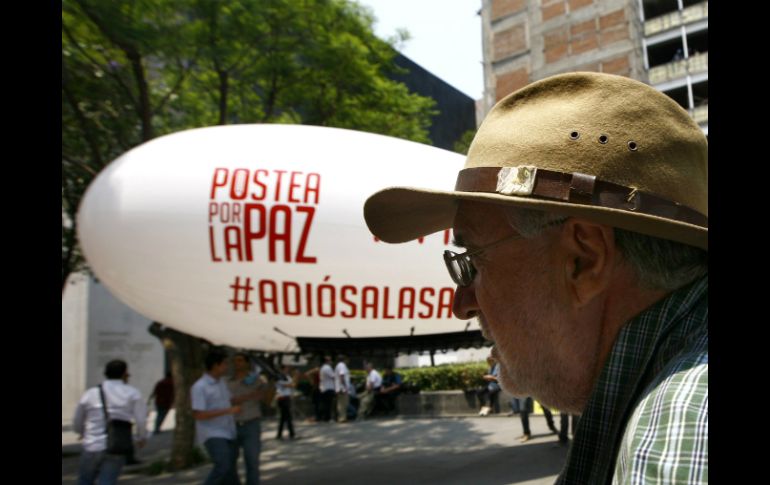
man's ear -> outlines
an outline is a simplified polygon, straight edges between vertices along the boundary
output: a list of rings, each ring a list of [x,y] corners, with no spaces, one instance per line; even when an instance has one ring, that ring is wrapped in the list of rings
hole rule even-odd
[[[583,307],[607,289],[612,278],[612,272],[616,257],[616,249],[612,227],[578,218],[570,218],[564,223],[560,236],[560,244],[565,256],[564,263],[564,275],[568,289],[576,307]]]

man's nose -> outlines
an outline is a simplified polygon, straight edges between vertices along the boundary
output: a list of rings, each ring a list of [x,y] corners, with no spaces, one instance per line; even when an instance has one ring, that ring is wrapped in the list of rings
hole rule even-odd
[[[454,297],[453,304],[453,312],[456,317],[460,319],[469,319],[475,317],[478,312],[478,304],[475,295],[475,284],[473,283],[466,287],[457,286]]]

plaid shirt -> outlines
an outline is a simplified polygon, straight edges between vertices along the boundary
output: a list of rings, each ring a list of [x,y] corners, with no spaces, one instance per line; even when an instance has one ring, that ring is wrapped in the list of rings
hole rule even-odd
[[[708,275],[691,284],[678,290],[637,316],[622,328],[580,420],[574,442],[569,452],[566,465],[556,484],[700,484],[708,481]]]

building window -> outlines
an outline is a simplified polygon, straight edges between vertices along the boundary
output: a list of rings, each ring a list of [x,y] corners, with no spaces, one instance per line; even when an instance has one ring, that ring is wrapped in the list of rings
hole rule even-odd
[[[672,62],[681,60],[685,58],[684,49],[684,44],[681,37],[677,37],[663,42],[655,43],[657,44],[648,45],[647,52],[649,68],[651,68]]]
[[[702,82],[696,83],[692,85],[693,97],[693,107],[708,106],[708,80]]]
[[[681,106],[685,109],[689,109],[689,99],[687,86],[683,86],[669,90],[663,92],[673,99]]]
[[[702,54],[708,52],[708,30],[701,30],[694,32],[688,33],[687,37],[687,41],[689,56],[693,56],[698,54]]]
[[[649,19],[679,10],[679,5],[677,0],[643,0],[642,5],[645,19]]]

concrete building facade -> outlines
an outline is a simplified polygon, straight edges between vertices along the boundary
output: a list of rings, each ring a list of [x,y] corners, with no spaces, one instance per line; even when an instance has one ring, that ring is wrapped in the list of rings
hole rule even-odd
[[[78,401],[85,390],[102,382],[105,378],[103,374],[106,363],[113,359],[120,358],[127,361],[129,369],[129,384],[138,388],[146,399],[152,391],[156,382],[163,377],[165,362],[164,350],[159,340],[147,331],[151,321],[137,313],[117,299],[102,285],[92,278],[83,274],[72,274],[68,281],[62,299],[62,424],[64,430],[70,426]]]
[[[391,78],[405,84],[411,92],[434,99],[436,102],[435,109],[438,113],[432,117],[429,132],[429,137],[433,146],[453,151],[455,143],[459,141],[465,132],[475,129],[477,117],[475,100],[471,98],[425,69],[402,54],[398,54],[395,59],[395,64],[406,72],[393,74]]]
[[[498,100],[532,82],[555,74],[576,71],[595,71],[627,76],[649,84],[672,97],[689,112],[708,134],[708,2],[687,0],[482,0],[482,25],[485,90],[482,104],[485,115]]]

